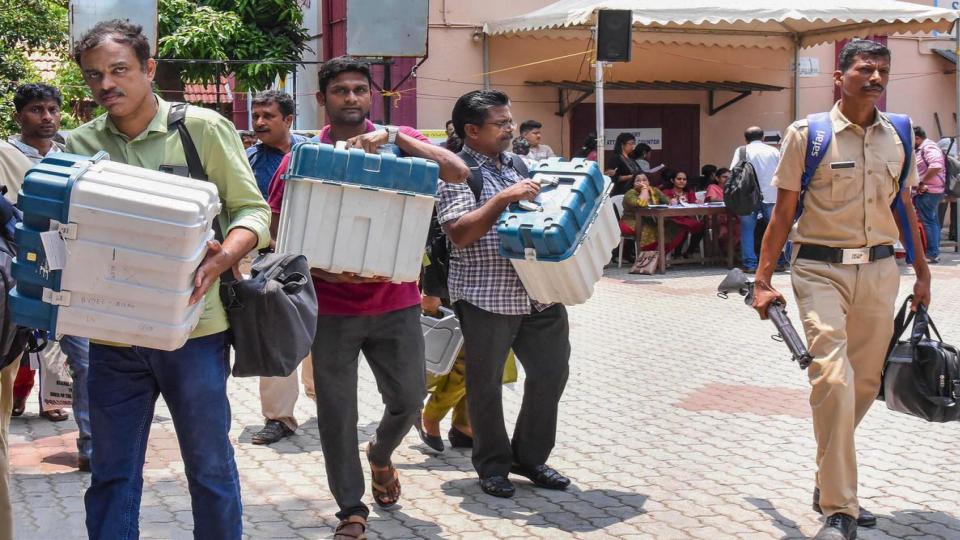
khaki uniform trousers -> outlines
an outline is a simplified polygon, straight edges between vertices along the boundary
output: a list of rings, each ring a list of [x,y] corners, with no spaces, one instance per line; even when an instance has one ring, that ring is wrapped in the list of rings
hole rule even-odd
[[[260,386],[261,410],[265,420],[279,420],[292,430],[297,430],[298,423],[294,415],[294,408],[299,397],[298,378],[298,373],[295,371],[286,377],[260,377]],[[312,358],[310,354],[301,362],[300,371],[305,394],[315,401],[315,394]]]
[[[824,515],[844,513],[856,518],[859,514],[857,494],[857,460],[855,450],[854,431],[876,398],[880,387],[882,366],[893,331],[894,304],[899,286],[899,271],[893,256],[862,265],[836,264],[796,258],[791,270],[792,284],[813,362],[807,370],[811,387],[810,401],[818,450],[816,484],[820,489],[820,502]]]
[[[0,540],[9,540],[13,538],[13,516],[10,495],[9,444],[9,427],[13,405],[13,388],[20,363],[19,358],[0,372]]]

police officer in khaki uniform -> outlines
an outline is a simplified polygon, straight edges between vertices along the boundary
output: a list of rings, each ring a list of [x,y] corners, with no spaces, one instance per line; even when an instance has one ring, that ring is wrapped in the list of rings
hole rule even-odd
[[[834,77],[842,98],[830,112],[834,135],[823,159],[809,183],[801,216],[794,224],[807,146],[807,121],[796,122],[788,128],[782,147],[782,157],[773,181],[779,190],[776,205],[764,238],[757,275],[754,306],[765,319],[767,307],[773,299],[784,299],[770,284],[778,256],[789,235],[793,243],[792,283],[813,362],[808,369],[814,430],[818,446],[814,509],[828,517],[816,540],[855,539],[857,526],[873,526],[877,519],[859,505],[857,497],[857,465],[853,433],[878,394],[886,349],[893,333],[894,304],[900,282],[893,246],[904,233],[912,236],[914,246],[920,246],[916,215],[909,197],[909,187],[917,184],[916,165],[910,148],[904,148],[891,123],[875,108],[889,77],[890,51],[873,41],[854,40],[843,48]],[[919,250],[913,264],[916,274],[913,309],[930,301],[930,275],[924,256]],[[908,224],[899,223],[891,206],[898,194],[900,173],[905,157],[912,163],[901,196],[907,209]]]

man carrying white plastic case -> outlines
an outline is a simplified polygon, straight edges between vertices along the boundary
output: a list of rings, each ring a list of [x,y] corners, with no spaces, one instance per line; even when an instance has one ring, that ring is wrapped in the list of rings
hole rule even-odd
[[[508,478],[509,472],[529,478],[535,485],[548,489],[566,489],[571,481],[546,464],[555,442],[559,400],[566,384],[570,351],[567,311],[562,304],[545,305],[531,300],[509,260],[498,255],[497,219],[510,203],[533,199],[539,192],[539,183],[519,177],[506,150],[511,144],[514,126],[508,95],[496,90],[472,91],[459,98],[452,113],[457,135],[464,141],[464,151],[477,162],[484,178],[479,198],[465,185],[441,184],[437,216],[452,245],[448,286],[464,335],[468,411],[474,435],[473,460],[483,491],[497,497],[513,497],[515,488]],[[505,358],[511,347],[526,373],[523,402],[511,442],[504,425],[501,386]]]
[[[226,236],[222,244],[211,240],[207,254],[197,270],[191,304],[204,300],[204,313],[186,345],[172,352],[113,344],[92,343],[90,347],[90,412],[93,437],[92,480],[85,497],[87,530],[91,540],[137,539],[144,456],[157,398],[161,394],[169,408],[178,439],[191,495],[195,538],[238,539],[242,537],[242,509],[239,478],[229,435],[231,417],[225,384],[230,371],[227,332],[229,325],[219,294],[219,276],[252,250],[269,244],[269,210],[258,188],[234,125],[216,112],[198,107],[190,107],[184,120],[210,181],[217,186],[223,205],[219,223]],[[113,160],[153,170],[185,168],[186,159],[178,130],[167,130],[170,105],[151,92],[156,65],[141,27],[124,21],[115,20],[98,23],[74,45],[75,58],[96,102],[108,112],[71,132],[66,151],[86,156],[105,150]]]
[[[340,540],[363,537],[369,509],[361,500],[364,492],[363,470],[357,451],[357,382],[358,356],[361,351],[375,374],[385,409],[374,436],[365,450],[371,468],[373,497],[379,506],[388,507],[396,503],[401,494],[398,473],[391,461],[391,454],[417,420],[425,392],[424,347],[420,322],[420,294],[416,282],[395,284],[380,278],[365,278],[346,273],[334,274],[314,268],[313,274],[319,309],[318,326],[312,352],[319,431],[329,486],[337,502],[339,523],[334,538]],[[426,158],[438,162],[440,178],[445,181],[464,182],[470,171],[452,152],[433,144],[413,128],[389,126],[379,129],[367,119],[371,101],[371,80],[368,65],[348,57],[338,57],[326,62],[320,70],[318,100],[324,107],[328,121],[316,140],[329,145],[344,140],[351,146],[373,154],[385,145],[394,145],[402,155]],[[271,186],[269,201],[275,216],[281,212],[284,183],[280,178],[286,173],[290,155],[281,164]]]

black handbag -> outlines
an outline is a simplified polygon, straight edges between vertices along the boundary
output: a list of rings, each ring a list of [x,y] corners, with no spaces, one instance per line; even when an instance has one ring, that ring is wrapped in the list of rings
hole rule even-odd
[[[307,260],[303,255],[268,253],[259,255],[252,263],[250,279],[236,279],[231,268],[220,276],[220,294],[230,325],[231,342],[235,351],[232,373],[235,377],[264,376],[284,377],[290,375],[310,352],[316,332],[318,315],[318,303]],[[200,180],[207,180],[199,155],[184,121],[186,104],[173,104],[168,119],[168,130],[178,130],[191,177]],[[224,237],[216,217],[213,226],[217,241],[222,242]]]
[[[944,343],[925,306],[920,305],[917,311],[907,314],[912,295],[906,299],[896,317],[894,331],[883,371],[879,400],[885,401],[889,409],[921,418],[929,422],[944,422],[960,420],[960,351],[954,346]],[[901,342],[900,337],[913,322],[909,340]],[[937,338],[932,340],[931,329]]]

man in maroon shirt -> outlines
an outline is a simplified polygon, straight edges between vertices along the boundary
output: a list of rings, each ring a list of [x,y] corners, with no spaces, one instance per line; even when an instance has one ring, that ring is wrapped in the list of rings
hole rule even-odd
[[[369,509],[361,500],[364,492],[363,472],[357,450],[357,374],[359,353],[363,352],[376,378],[385,409],[375,435],[365,449],[371,467],[374,499],[382,507],[392,506],[400,497],[400,485],[397,472],[391,462],[391,454],[417,420],[425,393],[424,348],[420,324],[420,295],[416,282],[394,284],[385,279],[360,277],[350,273],[333,274],[319,269],[312,269],[319,307],[318,328],[312,351],[319,430],[329,486],[339,507],[336,540],[363,536]],[[370,105],[370,72],[366,65],[348,57],[338,57],[325,63],[320,71],[320,90],[316,97],[325,110],[329,122],[315,140],[329,144],[345,140],[350,146],[374,153],[384,145],[398,149],[400,154],[425,158],[439,163],[441,180],[457,183],[464,182],[471,172],[454,153],[433,144],[413,128],[389,126],[379,129],[366,118]],[[281,163],[271,183],[268,200],[274,214],[274,237],[283,198],[284,183],[280,178],[286,173],[290,157],[289,153]]]

